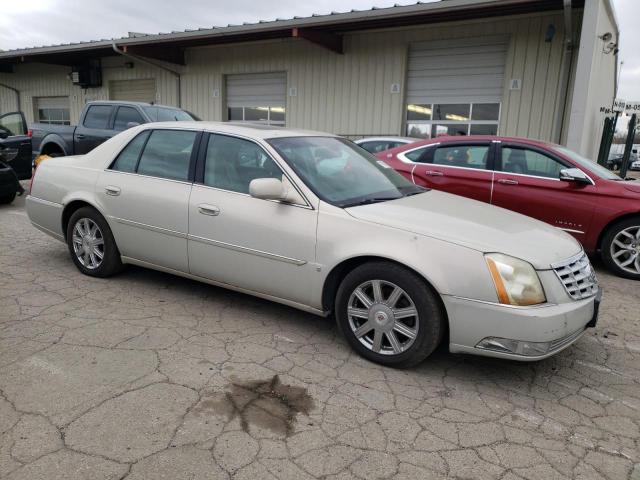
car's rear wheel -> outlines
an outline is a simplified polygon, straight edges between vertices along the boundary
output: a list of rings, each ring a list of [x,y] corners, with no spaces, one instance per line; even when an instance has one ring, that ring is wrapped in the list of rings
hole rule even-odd
[[[70,253],[74,262],[79,270],[86,275],[97,277],[107,277],[116,273],[122,269],[121,257],[108,224],[99,212],[90,207],[84,207],[79,209],[71,215],[67,228],[67,241]]]
[[[338,324],[349,343],[360,355],[374,362],[393,367],[408,367],[418,364],[430,355],[440,342],[443,334],[445,318],[436,295],[419,276],[410,270],[391,262],[373,262],[359,266],[348,274],[341,283],[336,296],[335,311]]]
[[[618,222],[608,230],[603,239],[602,248],[602,257],[604,262],[611,271],[622,277],[638,280],[640,280],[640,217],[635,217]]]
[[[0,204],[8,204],[14,201],[14,200],[16,196],[17,192],[12,192],[14,193],[8,194],[0,195]]]

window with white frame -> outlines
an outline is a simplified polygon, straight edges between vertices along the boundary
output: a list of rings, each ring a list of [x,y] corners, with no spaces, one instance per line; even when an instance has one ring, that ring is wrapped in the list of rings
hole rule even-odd
[[[406,112],[406,132],[407,136],[418,138],[433,138],[441,136],[474,135],[497,135],[500,117],[500,103],[475,103],[453,104],[435,103],[437,104],[408,104]]]
[[[59,96],[55,97],[34,97],[35,117],[37,123],[70,125],[70,108],[69,97]]]

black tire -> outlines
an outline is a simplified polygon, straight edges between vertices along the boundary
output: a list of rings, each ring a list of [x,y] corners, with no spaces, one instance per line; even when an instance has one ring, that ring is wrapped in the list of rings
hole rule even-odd
[[[441,341],[445,330],[446,318],[436,293],[427,285],[425,281],[411,270],[390,262],[379,261],[364,264],[351,271],[343,280],[337,292],[335,303],[335,316],[339,327],[351,346],[363,357],[377,363],[396,368],[407,368],[421,363],[435,350]],[[352,297],[356,289],[374,280],[380,280],[388,293],[395,285],[407,294],[399,301],[413,302],[418,315],[409,320],[417,333],[413,342],[399,353],[388,354],[378,353],[373,350],[375,330],[362,336],[364,342],[371,342],[371,347],[366,346],[358,339],[351,324],[348,310],[350,302],[359,301]],[[393,348],[386,332],[383,337],[381,350]],[[399,336],[394,330],[393,334],[397,342],[403,337],[407,343],[410,337]],[[383,290],[381,294],[385,304],[391,295]],[[360,327],[368,321],[361,319],[362,324],[354,326]]]
[[[68,247],[73,261],[79,270],[86,275],[96,277],[108,277],[117,273],[122,270],[123,266],[121,260],[120,253],[115,242],[113,235],[107,222],[98,211],[91,207],[82,207],[74,212],[71,216],[68,223],[66,235]],[[74,231],[77,223],[84,219],[88,219],[93,222],[98,226],[103,242],[103,257],[99,265],[93,268],[89,268],[83,264],[76,254],[74,247]]]
[[[17,192],[14,192],[10,194],[0,195],[0,204],[9,204],[14,201],[14,200],[16,196]]]
[[[613,256],[612,247],[614,241],[619,234],[627,229],[640,228],[640,216],[636,216],[617,222],[608,229],[603,238],[601,246],[601,256],[606,267],[612,272],[618,276],[635,280],[640,280],[640,273],[634,273],[625,269],[619,265]],[[640,257],[640,239],[634,242],[630,238],[624,242],[629,241],[629,248],[636,248],[636,259]],[[627,259],[631,258],[633,253],[630,249],[630,254],[622,254],[622,264]]]

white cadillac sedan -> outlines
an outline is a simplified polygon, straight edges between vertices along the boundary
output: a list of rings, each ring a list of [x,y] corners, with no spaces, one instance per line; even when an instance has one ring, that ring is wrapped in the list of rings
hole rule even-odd
[[[362,356],[385,365],[404,367],[421,362],[447,337],[450,351],[522,360],[539,360],[554,354],[576,341],[597,319],[600,291],[590,263],[578,243],[570,236],[547,224],[486,204],[418,187],[349,141],[328,134],[246,125],[188,122],[147,124],[125,131],[84,156],[51,159],[39,165],[27,203],[28,216],[36,227],[67,244],[73,261],[82,273],[103,278],[119,272],[125,263],[144,266],[247,293],[321,315],[333,314],[348,341]]]

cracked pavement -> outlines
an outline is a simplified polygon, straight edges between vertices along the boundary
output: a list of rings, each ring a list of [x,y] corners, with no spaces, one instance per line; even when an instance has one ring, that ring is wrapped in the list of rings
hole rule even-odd
[[[545,362],[526,364],[450,354],[443,347],[416,369],[398,371],[369,363],[353,353],[330,321],[251,297],[160,273],[133,267],[106,281],[82,276],[73,265],[65,245],[42,234],[30,225],[20,198],[13,205],[0,207],[0,478],[13,480],[138,479],[204,480],[213,479],[440,479],[640,479],[640,283],[613,277],[597,267],[605,295],[599,324],[568,349]]]

